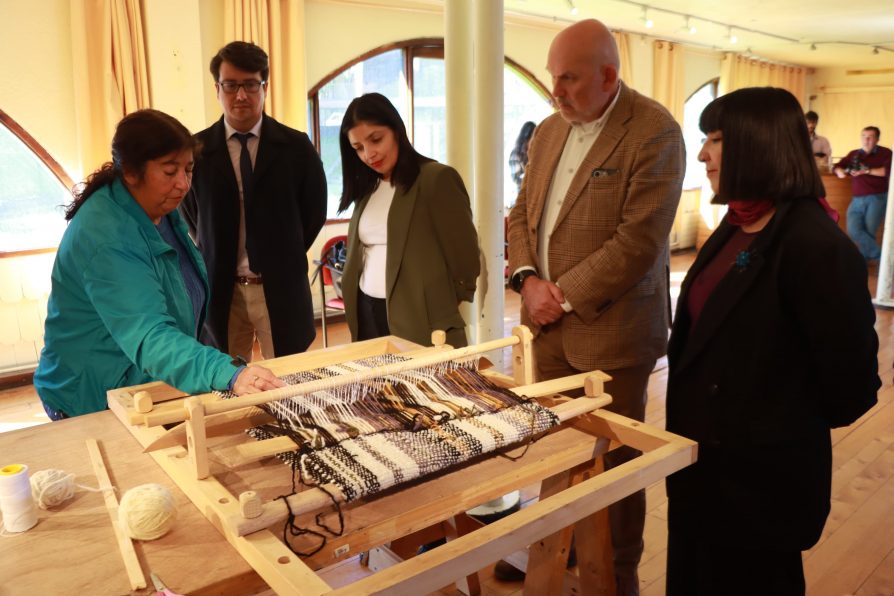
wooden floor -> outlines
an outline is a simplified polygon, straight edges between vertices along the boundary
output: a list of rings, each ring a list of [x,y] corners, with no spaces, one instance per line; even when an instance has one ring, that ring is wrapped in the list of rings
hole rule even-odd
[[[834,431],[832,511],[820,542],[803,556],[808,590],[810,596],[871,595],[894,595],[894,389],[892,385],[894,354],[894,312],[877,308],[877,329],[880,342],[879,371],[883,384],[878,396],[879,404],[851,427]],[[645,551],[640,568],[641,593],[645,596],[664,595],[666,547],[666,496],[663,481],[647,489],[648,510],[645,533]],[[0,432],[48,422],[31,385],[0,392]],[[661,359],[650,379],[646,422],[662,428],[665,422],[666,361]],[[324,572],[324,579],[334,586],[344,585],[369,572],[352,558]],[[507,596],[521,593],[521,583],[506,583],[495,580],[491,566],[482,571],[482,592],[487,595]],[[672,294],[675,300],[681,281],[695,254],[685,253],[672,257]],[[519,297],[507,290],[504,323],[507,333],[518,321]],[[330,326],[329,337],[331,345],[349,342],[349,336],[343,322]],[[438,594],[458,594],[454,588],[446,588]],[[869,279],[871,293],[875,292],[875,276]],[[319,335],[312,349],[322,345]]]

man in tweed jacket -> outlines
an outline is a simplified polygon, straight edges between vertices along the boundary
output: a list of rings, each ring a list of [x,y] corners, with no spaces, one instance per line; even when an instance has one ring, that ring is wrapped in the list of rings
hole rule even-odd
[[[647,381],[657,359],[666,352],[669,317],[668,269],[669,257],[668,238],[680,196],[685,166],[685,152],[680,128],[664,107],[627,87],[618,77],[619,59],[613,35],[598,20],[576,22],[558,34],[550,47],[547,68],[552,77],[553,93],[559,112],[545,119],[536,130],[529,146],[529,164],[517,202],[509,217],[511,287],[522,294],[521,320],[535,332],[534,352],[541,381],[595,369],[603,370],[613,377],[605,389],[615,400],[609,409],[640,421],[644,420]],[[645,512],[645,492],[641,491],[610,508],[618,594],[638,594],[637,566],[643,549],[642,534]],[[623,447],[608,455],[606,466],[618,465],[638,454]]]

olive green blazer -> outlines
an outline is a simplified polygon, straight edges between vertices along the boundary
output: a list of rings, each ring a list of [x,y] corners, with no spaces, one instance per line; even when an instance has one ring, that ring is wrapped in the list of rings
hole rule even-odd
[[[465,325],[458,308],[460,302],[473,299],[480,268],[478,240],[467,193],[460,175],[451,167],[435,162],[428,162],[423,164],[415,183],[405,192],[397,188],[388,214],[386,268],[386,301],[389,326],[392,334],[423,345],[431,345],[431,331],[444,330],[447,334],[447,342],[455,347],[466,346]],[[348,229],[348,253],[342,281],[342,287],[347,322],[353,339],[358,335],[357,300],[360,276],[363,268],[363,252],[358,236],[358,223],[369,200],[368,196],[357,202]]]

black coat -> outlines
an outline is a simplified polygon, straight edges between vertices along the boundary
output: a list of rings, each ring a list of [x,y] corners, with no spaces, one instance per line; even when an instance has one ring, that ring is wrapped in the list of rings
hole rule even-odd
[[[252,199],[246,209],[246,236],[250,249],[250,269],[262,276],[276,357],[304,351],[315,338],[312,300],[308,279],[307,253],[325,222],[327,198],[325,177],[320,159],[306,134],[283,125],[264,114],[254,169]],[[239,188],[226,142],[224,123],[222,119],[196,136],[203,148],[193,173],[192,190],[180,207],[207,265],[211,290],[210,307],[201,337],[202,341],[226,352],[228,348],[228,320],[236,270],[240,212]]]
[[[687,304],[689,285],[736,230],[724,220],[699,253],[682,286],[670,341],[666,429],[699,442],[699,462],[668,478],[667,487],[672,509],[679,513],[687,528],[713,543],[804,551],[818,541],[830,508],[832,449],[829,429],[852,423],[875,404],[879,381],[877,363],[878,339],[874,329],[875,314],[867,287],[867,268],[857,249],[813,199],[781,203],[774,217],[752,242],[746,265],[733,269],[721,280],[704,306],[696,327],[692,329]]]

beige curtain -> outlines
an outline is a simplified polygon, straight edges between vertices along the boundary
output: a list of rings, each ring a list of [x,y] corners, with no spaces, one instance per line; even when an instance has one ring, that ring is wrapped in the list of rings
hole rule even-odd
[[[726,53],[721,64],[721,73],[718,86],[718,94],[722,95],[741,88],[757,86],[770,86],[783,88],[791,92],[803,106],[807,105],[806,98],[806,75],[808,70],[804,67],[783,65],[732,53]]]
[[[72,53],[75,76],[74,102],[75,106],[77,138],[82,174],[88,174],[110,159],[110,144],[116,124],[125,114],[151,106],[143,23],[141,0],[71,0]]]
[[[620,61],[620,77],[628,86],[632,86],[633,78],[633,73],[630,52],[630,43],[629,34],[625,32],[613,31],[613,35],[618,48]]]
[[[277,120],[295,128],[307,130],[307,97],[304,37],[304,0],[226,0],[224,17],[226,41],[250,41],[264,49],[270,57],[270,71],[266,111]]]
[[[683,80],[684,72],[682,47],[676,44],[661,40],[655,40],[653,44],[653,98],[666,107],[682,127],[684,113]]]

